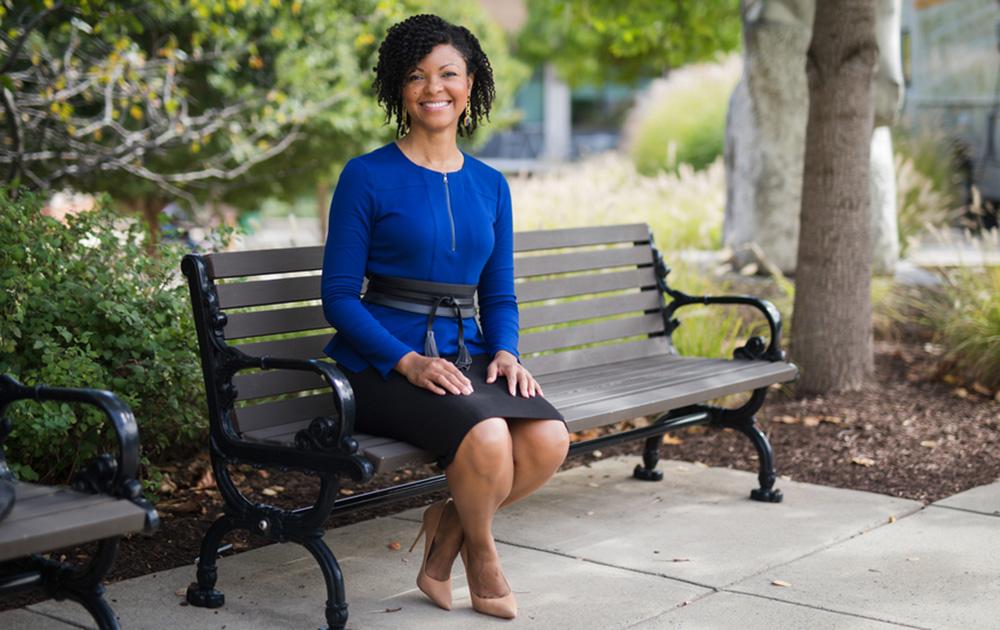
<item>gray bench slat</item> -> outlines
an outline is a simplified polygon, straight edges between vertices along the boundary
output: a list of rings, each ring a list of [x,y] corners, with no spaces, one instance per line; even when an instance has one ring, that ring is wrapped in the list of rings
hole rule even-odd
[[[715,363],[704,363],[691,359],[683,359],[663,364],[660,372],[644,370],[633,376],[618,375],[613,386],[600,378],[581,381],[582,387],[564,387],[549,396],[559,401],[559,405],[566,407],[585,404],[598,400],[619,397],[626,393],[633,393],[646,389],[655,389],[665,386],[677,386],[713,378],[731,372],[741,372],[747,370],[747,364],[731,362]]]
[[[238,392],[237,400],[248,400],[327,387],[326,381],[320,375],[310,372],[283,370],[271,370],[250,374],[239,374],[234,377],[234,383]]]
[[[335,411],[332,393],[328,393],[306,396],[236,408],[237,426],[242,433],[253,431],[278,424],[286,424],[292,421],[311,420],[315,417],[323,415],[329,415]]]
[[[320,275],[315,275],[223,284],[216,285],[221,308],[226,309],[321,299]]]
[[[208,272],[211,278],[225,278],[316,270],[322,268],[323,246],[313,246],[263,250],[254,250],[238,252],[224,252],[205,255]]]
[[[539,376],[537,380],[548,388],[559,387],[564,388],[573,387],[576,382],[593,376],[605,374],[610,369],[624,369],[641,371],[661,369],[664,362],[677,355],[663,354],[657,354],[651,356],[629,359],[618,362],[594,365],[584,365],[558,372],[547,373]]]
[[[603,370],[596,372],[574,374],[575,378],[567,378],[553,383],[543,375],[539,380],[547,396],[559,398],[562,404],[571,404],[575,398],[596,395],[598,391],[617,390],[625,391],[636,384],[658,379],[662,383],[691,376],[698,377],[704,368],[693,365],[680,357],[663,354],[650,363],[638,364],[638,360],[606,365]]]
[[[309,330],[331,328],[326,320],[321,305],[313,305],[301,307],[277,309],[246,313],[236,313],[228,315],[228,321],[224,329],[226,339],[236,339]]]
[[[590,251],[552,254],[515,258],[514,263],[514,273],[516,278],[532,276],[602,269],[632,265],[651,265],[653,261],[649,245],[623,248],[606,249]]]
[[[325,357],[324,349],[332,336],[331,331],[317,335],[310,335],[272,341],[253,342],[242,344],[235,343],[231,344],[247,354],[256,357],[269,356],[273,357],[311,359]]]
[[[598,298],[584,299],[568,302],[559,302],[528,308],[521,308],[519,315],[520,326],[522,330],[539,326],[558,324],[580,320],[654,309],[658,309],[660,304],[660,296],[657,291],[643,291]]]
[[[378,472],[393,470],[408,465],[418,465],[433,462],[437,459],[430,453],[405,442],[394,441],[389,443],[376,446],[363,450],[364,455],[372,462]]]
[[[647,224],[634,224],[599,226],[518,232],[514,234],[514,251],[518,252],[547,249],[628,242],[649,241],[649,229]]]
[[[77,545],[113,536],[142,531],[145,521],[145,510],[126,500],[115,499],[104,495],[91,495],[76,492],[66,488],[58,488],[53,492],[38,493],[36,485],[17,482],[15,486],[16,499],[12,511],[0,524],[0,561]],[[38,497],[44,497],[47,501],[38,501]]]
[[[623,338],[663,331],[663,319],[659,313],[640,316],[607,320],[594,323],[571,325],[566,327],[521,335],[518,348],[521,353],[526,354]]]
[[[561,352],[522,359],[523,364],[536,376],[552,372],[564,371],[582,365],[603,364],[669,353],[673,350],[664,337],[654,337],[635,341]]]
[[[515,284],[515,291],[519,303],[523,304],[535,301],[561,298],[619,290],[638,287],[643,288],[657,286],[653,268],[649,267],[629,270],[544,279],[526,279]]]
[[[624,396],[616,396],[590,403],[560,409],[573,431],[578,431],[645,415],[660,413],[669,409],[695,404],[730,394],[743,392],[776,383],[794,380],[796,369],[786,363],[773,363],[757,362],[745,370],[729,372],[717,376],[708,381],[704,379],[675,386],[669,385]]]

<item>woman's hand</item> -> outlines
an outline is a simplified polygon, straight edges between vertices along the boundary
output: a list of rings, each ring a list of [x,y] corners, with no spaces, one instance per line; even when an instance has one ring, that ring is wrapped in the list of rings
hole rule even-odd
[[[502,350],[497,352],[487,367],[486,383],[494,383],[498,375],[502,374],[507,379],[509,393],[513,396],[520,392],[521,396],[528,398],[538,395],[544,395],[540,386],[527,369],[522,366],[514,355],[506,351]]]
[[[422,356],[413,350],[402,357],[395,367],[397,371],[404,375],[412,384],[429,390],[440,395],[451,394],[471,394],[473,391],[470,380],[451,362],[442,358]]]

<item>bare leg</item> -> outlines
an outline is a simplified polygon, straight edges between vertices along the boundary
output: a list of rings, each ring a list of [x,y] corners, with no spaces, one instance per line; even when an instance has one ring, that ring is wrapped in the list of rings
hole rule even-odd
[[[470,589],[474,587],[477,594],[484,597],[501,597],[509,592],[501,567],[492,531],[493,515],[511,492],[514,475],[514,464],[511,433],[505,420],[501,418],[489,418],[479,423],[465,436],[456,453],[455,458],[446,471],[449,487],[460,519],[469,558],[468,567]],[[446,552],[443,548],[439,556],[444,557]]]
[[[565,424],[559,420],[532,420],[516,419],[508,421],[512,442],[514,473],[512,488],[501,507],[508,505],[529,495],[546,483],[555,473],[566,458],[569,446],[569,438]]]

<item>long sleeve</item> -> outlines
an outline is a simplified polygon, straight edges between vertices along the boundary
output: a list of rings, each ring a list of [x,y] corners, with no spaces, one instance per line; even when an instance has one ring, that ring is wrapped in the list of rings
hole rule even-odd
[[[501,350],[505,350],[517,356],[519,322],[517,302],[514,287],[513,233],[512,205],[509,187],[505,179],[501,176],[496,219],[494,226],[494,248],[480,275],[478,292],[480,320],[488,351],[492,355]]]
[[[328,234],[324,252],[321,288],[324,313],[328,321],[359,355],[363,356],[385,378],[398,362],[411,348],[391,334],[360,302],[360,293],[366,269],[375,210],[374,194],[369,175],[363,163],[356,159],[348,162],[341,174],[331,203]]]

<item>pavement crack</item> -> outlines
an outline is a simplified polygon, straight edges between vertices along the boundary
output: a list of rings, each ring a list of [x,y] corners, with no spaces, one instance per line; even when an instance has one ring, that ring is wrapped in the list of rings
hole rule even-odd
[[[862,619],[895,625],[896,627],[910,628],[916,630],[935,630],[931,627],[918,626],[895,620],[821,606],[787,600],[775,597],[749,592],[732,589],[724,588],[719,591],[728,593],[758,598],[795,606]]]

